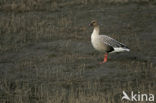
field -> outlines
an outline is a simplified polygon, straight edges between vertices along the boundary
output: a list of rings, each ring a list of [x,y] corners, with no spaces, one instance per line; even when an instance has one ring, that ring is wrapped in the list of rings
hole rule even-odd
[[[0,103],[131,103],[127,100],[121,101],[123,91],[130,93],[131,91],[149,94],[149,93],[156,94],[156,25],[156,2],[153,0],[77,0],[20,0],[1,0],[0,3]],[[101,29],[101,34],[105,34],[112,37],[125,44],[132,50],[130,52],[111,54],[108,57],[108,62],[101,65],[99,63],[103,58],[103,54],[95,51],[90,42],[90,38],[93,28],[89,26],[90,21],[94,19],[99,22]],[[145,101],[136,103],[146,103]]]

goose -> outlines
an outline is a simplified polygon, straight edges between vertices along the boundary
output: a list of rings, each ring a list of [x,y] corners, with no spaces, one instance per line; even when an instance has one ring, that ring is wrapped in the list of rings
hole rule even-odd
[[[107,62],[107,58],[109,53],[122,52],[127,52],[125,51],[129,52],[130,50],[125,44],[121,43],[118,41],[106,35],[99,35],[100,31],[99,25],[98,24],[96,20],[93,20],[89,25],[93,27],[94,27],[93,31],[91,35],[91,43],[95,50],[99,51],[104,53],[104,58],[102,62],[99,63],[102,64]]]

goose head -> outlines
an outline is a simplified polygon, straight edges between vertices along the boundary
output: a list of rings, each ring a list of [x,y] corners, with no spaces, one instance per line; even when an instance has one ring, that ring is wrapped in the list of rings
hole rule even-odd
[[[97,21],[95,20],[91,21],[91,23],[89,25],[93,27],[97,27],[98,25]]]

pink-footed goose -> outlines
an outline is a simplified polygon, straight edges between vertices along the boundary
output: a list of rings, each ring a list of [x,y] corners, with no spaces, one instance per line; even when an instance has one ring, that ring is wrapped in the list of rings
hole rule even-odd
[[[104,55],[104,59],[101,63],[100,61],[100,64],[107,62],[107,59],[108,53],[122,52],[129,51],[131,50],[125,45],[110,37],[106,35],[99,35],[100,29],[98,23],[94,20],[90,23],[91,24],[89,25],[94,27],[94,29],[91,35],[91,42],[94,48],[99,51],[102,52],[106,53]]]

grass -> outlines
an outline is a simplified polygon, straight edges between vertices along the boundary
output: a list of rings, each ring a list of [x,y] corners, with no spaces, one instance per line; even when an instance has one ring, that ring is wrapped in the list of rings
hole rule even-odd
[[[155,82],[156,84],[155,52],[156,48],[154,47],[155,43],[155,24],[154,22],[156,17],[155,12],[155,1],[136,0],[132,1],[128,0],[112,0],[108,1],[94,0],[58,1],[44,0],[46,1],[38,0],[22,0],[20,1],[16,0],[12,1],[6,0],[1,0],[0,5],[0,50],[0,103],[77,103],[121,103],[122,91],[124,90],[128,92],[132,91],[146,93],[156,93]],[[130,53],[115,54],[109,55],[108,63],[101,65],[97,63],[102,60],[103,54],[96,52],[92,47],[90,43],[90,35],[92,31],[88,26],[89,23],[93,18],[98,20],[101,26],[101,33],[105,33],[110,36],[128,45],[131,50]],[[130,103],[127,101],[122,101],[125,103]]]

